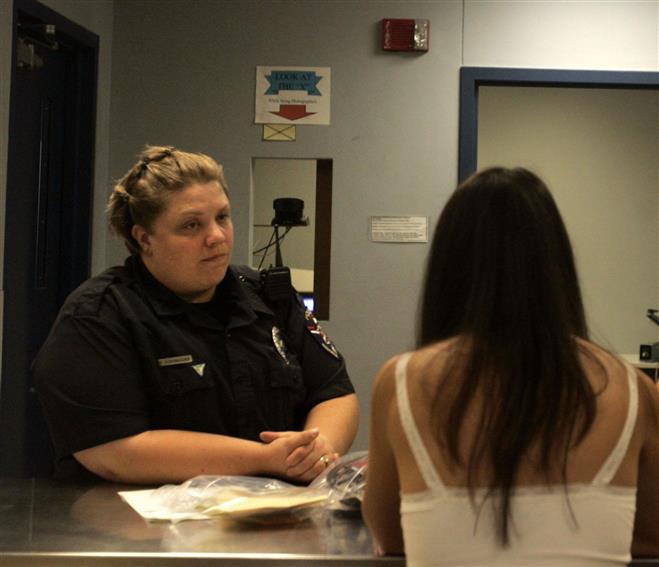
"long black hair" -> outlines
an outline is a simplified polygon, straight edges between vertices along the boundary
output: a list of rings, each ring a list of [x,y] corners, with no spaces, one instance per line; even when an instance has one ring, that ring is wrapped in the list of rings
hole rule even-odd
[[[509,542],[510,499],[520,463],[532,445],[538,444],[541,470],[548,474],[558,457],[565,485],[568,449],[585,437],[595,417],[595,394],[580,365],[577,338],[587,339],[585,316],[571,244],[561,216],[548,188],[537,176],[525,169],[490,168],[472,176],[457,188],[440,215],[427,264],[418,341],[419,347],[454,337],[463,346],[452,351],[467,353],[458,361],[449,359],[446,372],[459,375],[458,387],[449,411],[443,416],[435,411],[438,439],[453,462],[466,467],[468,486],[473,499],[478,467],[487,463],[493,472],[487,493],[498,498],[497,531],[503,545]],[[458,441],[461,424],[478,391],[483,401],[475,439],[465,458],[459,454]],[[432,408],[436,410],[442,393],[437,393]]]

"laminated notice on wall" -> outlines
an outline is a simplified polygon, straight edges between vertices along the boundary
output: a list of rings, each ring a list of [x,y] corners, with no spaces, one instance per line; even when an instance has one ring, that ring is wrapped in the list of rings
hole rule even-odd
[[[255,114],[254,123],[275,124],[330,125],[331,68],[327,67],[265,66],[256,66]]]
[[[420,216],[370,216],[370,240],[374,242],[408,242],[424,243],[428,242],[428,217]]]

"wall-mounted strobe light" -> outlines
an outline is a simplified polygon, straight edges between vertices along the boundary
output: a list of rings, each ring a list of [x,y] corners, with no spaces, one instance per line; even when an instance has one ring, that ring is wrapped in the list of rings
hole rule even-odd
[[[382,49],[387,51],[408,52],[427,52],[429,49],[429,31],[430,25],[428,19],[391,19],[387,18],[382,20],[383,28],[383,38]]]

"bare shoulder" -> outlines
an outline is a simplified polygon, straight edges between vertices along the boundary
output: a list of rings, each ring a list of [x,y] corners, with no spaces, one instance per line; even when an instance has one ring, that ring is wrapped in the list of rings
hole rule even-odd
[[[419,392],[422,397],[433,396],[434,393],[441,385],[445,367],[448,360],[455,351],[456,343],[455,339],[451,339],[432,344],[415,351],[408,365],[408,376],[412,377],[410,386],[411,390]]]
[[[628,389],[627,380],[628,364],[616,355],[604,348],[594,343],[581,339],[577,339],[582,367],[588,377],[595,392],[599,399],[608,399],[608,403],[621,406],[625,404],[625,393]]]
[[[617,373],[622,374],[626,374],[626,364],[618,357],[604,348],[592,342],[577,338],[577,343],[582,354],[586,362],[590,361],[595,363],[608,374],[613,374]]]
[[[659,439],[659,385],[654,383],[648,376],[638,369],[634,369],[637,380],[638,388],[639,411],[638,416],[640,424],[648,434],[651,439]],[[626,388],[626,380],[629,364],[624,362],[620,358],[595,344],[579,339],[578,341],[583,350],[596,360],[609,378],[618,378]]]
[[[395,390],[395,371],[396,365],[402,354],[398,354],[388,359],[381,367],[375,377],[372,388],[372,408],[381,408],[383,404],[388,402],[391,398]]]
[[[445,359],[451,348],[452,340],[432,344],[410,352],[411,356],[408,363],[408,375],[413,374],[418,377],[429,365],[434,364]],[[396,366],[401,357],[407,353],[402,353],[389,358],[381,367],[375,377],[372,390],[374,402],[383,402],[391,398],[395,392],[395,372]]]
[[[654,384],[649,377],[640,371],[636,370],[638,381],[639,416],[648,432],[648,437],[656,442],[659,441],[659,384]]]

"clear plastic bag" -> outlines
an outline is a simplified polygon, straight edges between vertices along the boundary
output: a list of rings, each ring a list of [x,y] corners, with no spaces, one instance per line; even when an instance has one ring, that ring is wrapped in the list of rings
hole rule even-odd
[[[179,485],[165,485],[153,491],[152,497],[157,501],[157,505],[171,512],[172,516],[182,519],[187,514],[211,518],[219,516],[237,520],[263,523],[289,521],[298,521],[301,516],[299,512],[310,508],[324,505],[329,495],[329,490],[324,487],[300,487],[276,479],[261,477],[223,475],[219,476],[206,475],[195,477]]]
[[[368,451],[360,451],[346,454],[335,461],[309,485],[309,489],[327,489],[329,493],[324,506],[330,510],[359,514],[361,510],[361,504],[366,484],[366,473],[368,465]]]

